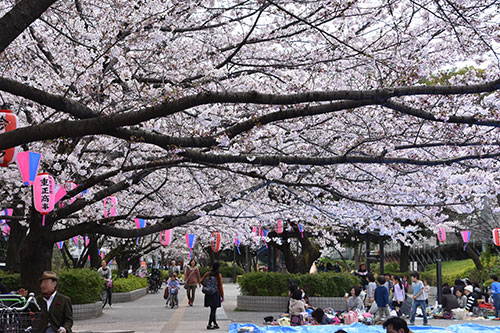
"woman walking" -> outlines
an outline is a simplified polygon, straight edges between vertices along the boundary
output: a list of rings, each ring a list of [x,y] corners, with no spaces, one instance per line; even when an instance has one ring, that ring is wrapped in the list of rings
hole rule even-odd
[[[194,258],[190,260],[190,262],[186,268],[185,275],[185,286],[187,294],[188,302],[189,306],[193,306],[197,285],[200,285],[200,272],[196,266],[196,262]]]
[[[210,314],[207,329],[220,329],[216,321],[216,311],[218,307],[221,307],[221,304],[224,300],[224,294],[222,282],[222,277],[219,271],[220,266],[219,262],[215,262],[212,267],[212,270],[204,275],[200,282],[203,286],[202,292],[205,294],[204,305],[206,307],[210,307]]]

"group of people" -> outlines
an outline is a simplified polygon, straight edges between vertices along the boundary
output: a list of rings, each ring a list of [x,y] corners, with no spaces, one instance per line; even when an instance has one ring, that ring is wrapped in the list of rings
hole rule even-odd
[[[216,319],[216,310],[221,307],[224,297],[224,291],[223,287],[222,276],[219,271],[220,267],[219,261],[214,263],[210,271],[201,276],[195,259],[193,257],[189,262],[184,271],[184,287],[186,291],[189,306],[193,306],[197,287],[203,287],[202,291],[204,294],[204,306],[210,308],[209,320],[207,327],[208,330],[215,329],[220,329]],[[174,303],[178,304],[178,293],[180,289],[180,282],[178,276],[180,269],[173,260],[169,269],[169,278],[166,282],[168,295],[166,299],[167,307],[174,297]]]
[[[455,282],[453,287],[450,287],[446,282],[443,286],[441,303],[444,311],[445,318],[451,318],[453,310],[458,309],[463,309],[469,312],[476,312],[479,308],[479,300],[483,300],[487,302],[490,297],[491,297],[495,311],[495,316],[494,320],[500,320],[499,312],[500,310],[500,283],[497,275],[494,274],[490,276],[491,284],[491,288],[489,292],[483,292],[477,283],[471,283],[467,280],[465,281],[458,279]]]
[[[333,272],[340,273],[342,270],[340,266],[338,261],[335,262],[335,264],[330,263],[332,262],[325,263],[321,261],[319,261],[319,263],[317,265],[317,272]]]
[[[347,305],[349,310],[367,311],[374,314],[378,311],[377,319],[380,320],[382,316],[388,316],[389,309],[394,310],[399,318],[403,314],[401,310],[407,301],[409,284],[405,276],[401,277],[397,275],[386,274],[375,279],[374,275],[366,270],[366,266],[363,264],[353,273],[361,278],[360,287],[352,287],[350,296],[346,294]],[[495,320],[499,320],[500,296],[500,284],[496,275],[491,276],[492,287],[490,293],[483,293],[477,284],[467,283],[459,279],[455,281],[455,285],[451,288],[446,282],[443,286],[441,304],[443,311],[441,316],[445,319],[453,319],[453,310],[461,308],[469,312],[475,312],[478,307],[478,300],[484,297],[486,302],[491,295],[495,310]],[[421,281],[418,272],[412,272],[411,279],[413,288],[412,305],[407,314],[410,318],[410,323],[414,324],[417,308],[421,308],[425,326],[427,322],[427,313],[426,308],[429,303],[430,287],[426,280]],[[385,291],[380,287],[385,287]]]

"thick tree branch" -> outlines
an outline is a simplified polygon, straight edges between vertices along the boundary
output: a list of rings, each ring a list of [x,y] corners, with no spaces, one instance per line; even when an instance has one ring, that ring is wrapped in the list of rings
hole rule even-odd
[[[12,41],[14,41],[26,28],[43,14],[56,0],[22,0],[17,2],[15,6],[0,19],[0,53],[4,51]]]
[[[253,155],[247,154],[233,155],[205,153],[192,150],[186,150],[178,154],[191,162],[198,163],[223,164],[232,164],[236,163],[257,165],[278,166],[280,163],[292,165],[316,165],[321,166],[343,164],[402,164],[428,166],[448,165],[469,160],[477,160],[495,158],[499,157],[500,153],[478,154],[473,154],[451,158],[431,160],[377,156],[346,156],[324,157],[291,156],[279,155]]]

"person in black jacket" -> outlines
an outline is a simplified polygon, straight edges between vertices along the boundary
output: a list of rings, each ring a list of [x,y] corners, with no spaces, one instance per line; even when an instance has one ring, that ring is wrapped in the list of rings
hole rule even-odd
[[[459,308],[458,300],[457,300],[456,296],[455,296],[451,294],[451,290],[449,287],[445,287],[444,289],[443,287],[442,305],[444,313],[451,314],[453,309]]]
[[[3,282],[3,280],[4,279],[0,278],[0,293],[3,294],[9,294],[9,290],[8,289]]]

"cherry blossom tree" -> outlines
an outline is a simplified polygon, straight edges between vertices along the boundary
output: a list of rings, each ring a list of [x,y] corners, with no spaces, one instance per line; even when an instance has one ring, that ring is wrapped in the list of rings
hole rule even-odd
[[[9,32],[0,37],[0,100],[20,117],[23,127],[0,135],[0,150],[15,146],[43,153],[41,168],[63,182],[70,179],[81,186],[67,194],[66,201],[88,188],[86,196],[49,214],[43,228],[40,215],[32,208],[30,189],[21,186],[15,166],[0,170],[2,207],[21,200],[27,209],[11,219],[27,230],[20,251],[23,284],[33,289],[42,270],[50,268],[53,243],[81,234],[100,234],[110,239],[144,237],[175,226],[177,233],[195,233],[207,244],[212,231],[222,231],[224,244],[232,244],[236,234],[242,243],[255,244],[251,235],[252,225],[271,229],[278,218],[289,221],[288,230],[299,220],[315,236],[318,248],[340,247],[337,237],[353,232],[376,232],[407,244],[420,242],[417,231],[443,225],[452,230],[461,226],[445,209],[461,214],[475,214],[482,206],[484,197],[495,197],[500,184],[498,180],[499,73],[498,44],[499,4],[493,1],[429,0],[380,1],[356,0],[318,1],[174,1],[148,0],[136,2],[114,0],[6,1],[0,9],[0,28]],[[102,216],[102,200],[111,194],[119,198],[119,215],[110,219]],[[132,219],[137,216],[148,219],[148,226],[136,230]],[[291,200],[274,200],[276,191],[289,193]]]

